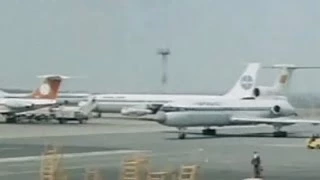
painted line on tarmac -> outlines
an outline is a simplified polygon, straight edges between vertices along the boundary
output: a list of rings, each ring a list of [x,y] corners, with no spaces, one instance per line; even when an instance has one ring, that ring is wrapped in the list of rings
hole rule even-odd
[[[107,161],[107,159],[103,159],[104,162],[95,161],[93,162],[82,163],[76,162],[78,164],[82,164],[80,165],[65,165],[64,169],[66,170],[70,170],[85,169],[90,167],[101,168],[113,167],[116,168],[122,168],[117,166],[121,165],[118,162],[118,158],[115,163],[115,161]],[[149,156],[154,157],[158,157],[169,156],[170,160],[172,157],[170,157],[170,156],[174,156],[174,159],[168,162],[181,162],[179,159],[179,158],[184,157],[189,154],[190,155],[197,151],[186,151],[184,152],[164,153],[153,153]],[[21,170],[16,172],[8,171],[0,171],[0,176],[12,176],[16,175],[35,174],[39,174],[40,172],[39,170],[35,170],[31,169],[29,170]],[[150,151],[137,151],[140,152],[152,152]],[[31,164],[27,165],[24,167],[29,167],[30,165]],[[33,168],[35,167],[31,165],[32,169]],[[20,164],[24,166],[26,164]],[[180,157],[176,157],[176,156],[178,156]],[[10,167],[10,166],[11,165],[7,166]],[[16,166],[19,167],[21,166]]]
[[[306,148],[306,146],[302,144],[263,144],[263,146],[278,147],[289,147],[302,148]]]
[[[117,130],[111,130],[111,131],[106,128],[106,131],[100,131],[101,130],[100,128],[99,131],[95,131],[88,132],[81,132],[71,133],[70,133],[69,129],[66,133],[64,130],[66,129],[61,129],[62,132],[58,133],[54,132],[50,132],[44,133],[47,130],[45,129],[41,131],[45,131],[42,133],[32,134],[30,136],[30,131],[32,131],[32,129],[27,129],[29,130],[25,132],[20,135],[12,134],[1,134],[0,140],[1,139],[11,139],[28,138],[49,137],[65,137],[74,136],[95,135],[99,135],[120,134],[126,134],[143,133],[147,133],[164,132],[168,131],[177,132],[176,130],[171,128],[165,127],[146,127],[139,129],[125,129],[129,127],[120,127],[122,126],[117,124]],[[249,128],[251,129],[259,127],[263,127],[262,125],[260,126],[234,126],[218,127],[215,129],[222,130],[243,129]],[[198,130],[202,130],[202,128],[189,128],[190,132],[196,131]],[[81,129],[84,130],[88,130],[86,129]]]
[[[64,170],[72,170],[85,169],[90,167],[91,166],[95,167],[96,168],[100,168],[112,167],[115,165],[103,163],[98,164],[94,163],[95,164],[86,164],[86,166],[84,165],[73,166],[65,167]],[[42,171],[38,170],[27,170],[23,171],[14,172],[8,171],[0,171],[0,176],[4,177],[7,176],[24,175],[31,174],[38,174]],[[117,166],[116,168],[118,168]]]
[[[26,138],[30,138],[49,137],[64,137],[75,136],[100,135],[119,134],[125,134],[144,133],[150,133],[166,131],[166,129],[143,129],[141,130],[130,130],[120,131],[108,132],[89,132],[81,133],[81,132],[73,134],[67,134],[62,133],[58,134],[51,133],[45,134],[24,135],[18,136],[15,135],[1,136],[0,139],[15,139]]]
[[[12,147],[11,148],[9,147],[7,148],[0,148],[0,153],[2,151],[6,151],[11,150],[9,151],[16,150],[20,150],[24,148],[20,148]]]
[[[149,152],[151,151],[137,150],[119,150],[115,151],[104,151],[92,152],[80,153],[76,153],[62,154],[62,157],[64,158],[68,158],[85,157],[95,156],[108,155],[124,154],[133,153],[145,152]],[[0,163],[17,162],[34,161],[38,161],[42,159],[42,156],[26,156],[24,157],[3,158],[0,158]]]
[[[147,154],[143,154],[147,157],[153,157],[157,158],[162,157],[166,157],[163,159],[168,159],[169,162],[171,158],[175,159],[179,159],[187,157],[191,158],[198,157],[202,158],[206,158],[207,155],[203,155],[199,150],[183,151],[176,152],[156,153],[149,150],[144,150],[146,151],[138,151],[141,152],[147,152]],[[110,156],[102,157],[98,155],[97,156],[93,156],[89,157],[91,159],[87,159],[87,157],[81,156],[84,158],[73,159],[76,161],[68,161],[68,163],[87,164],[89,160],[90,161],[98,162],[105,161],[115,163],[112,161],[116,161],[117,164],[119,160],[119,157],[114,156]],[[30,163],[39,163],[36,161],[30,161],[27,163],[18,163],[12,162],[12,164],[8,163],[5,165],[8,167],[27,167],[31,166]]]

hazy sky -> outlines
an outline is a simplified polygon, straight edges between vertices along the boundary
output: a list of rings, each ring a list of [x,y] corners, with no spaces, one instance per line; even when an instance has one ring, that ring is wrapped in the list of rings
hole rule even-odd
[[[265,1],[247,0],[90,0],[3,0],[0,3],[0,83],[1,87],[17,87],[30,89],[38,85],[39,81],[35,76],[41,74],[56,73],[74,76],[82,76],[86,78],[69,80],[62,86],[67,89],[112,92],[130,92],[155,91],[160,89],[161,62],[159,56],[155,54],[158,47],[171,47],[172,54],[169,58],[169,73],[168,92],[207,92],[225,91],[233,85],[243,70],[247,62],[259,61],[265,64],[282,63],[291,63],[299,65],[320,65],[320,1],[316,0],[271,0]],[[317,79],[320,75],[320,70],[301,70],[296,72],[292,84],[292,91],[307,91],[312,88],[314,92],[320,89],[320,84]],[[259,74],[259,84],[271,84],[276,75],[277,71],[265,70]]]

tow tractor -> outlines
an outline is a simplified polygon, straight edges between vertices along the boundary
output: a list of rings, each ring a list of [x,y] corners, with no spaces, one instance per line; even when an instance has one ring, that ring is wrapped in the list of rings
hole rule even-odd
[[[309,149],[320,149],[320,140],[319,135],[312,135],[312,136],[309,140],[308,138],[307,147]]]
[[[57,109],[55,110],[54,114],[54,118],[59,121],[60,124],[63,124],[67,122],[68,121],[77,121],[81,124],[85,122],[89,119],[91,111],[96,107],[96,103],[95,98],[88,98],[90,99],[86,102],[80,102],[78,106],[75,107],[61,106]]]

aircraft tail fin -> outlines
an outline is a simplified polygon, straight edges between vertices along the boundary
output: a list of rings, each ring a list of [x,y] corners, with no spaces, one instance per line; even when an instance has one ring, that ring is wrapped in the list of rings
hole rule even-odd
[[[4,91],[4,90],[0,90],[0,97],[6,97],[10,94]]]
[[[280,92],[284,93],[289,89],[293,71],[297,69],[320,69],[320,66],[297,66],[293,64],[274,64],[276,65],[269,66],[265,66],[262,68],[277,69],[281,69],[279,76],[276,79],[273,85],[273,88]]]
[[[259,69],[260,69],[260,63],[249,63],[246,69],[242,74],[232,89],[229,90],[227,94],[224,95],[226,96],[238,98],[244,98],[253,97],[253,91],[256,85],[257,74]]]
[[[44,79],[41,85],[31,94],[32,98],[43,99],[51,99],[53,100],[57,98],[59,93],[61,84],[63,80],[63,79],[67,79],[69,77],[58,75],[42,75],[44,76],[39,76],[40,78],[44,78]]]

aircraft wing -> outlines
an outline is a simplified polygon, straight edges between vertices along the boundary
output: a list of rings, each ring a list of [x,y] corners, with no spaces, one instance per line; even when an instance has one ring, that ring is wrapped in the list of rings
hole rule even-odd
[[[33,105],[33,104],[29,102],[17,101],[6,101],[5,103],[5,107],[6,106],[9,108],[13,108],[11,109],[17,108],[32,107]]]
[[[306,119],[302,119],[285,117],[275,118],[271,118],[247,117],[232,117],[231,120],[236,122],[240,122],[257,123],[274,124],[297,124],[302,123],[309,124],[318,125],[320,124],[320,120]]]
[[[6,109],[0,108],[0,114],[3,114],[10,113],[12,111],[10,109]],[[0,115],[0,116],[1,116],[2,115]]]

